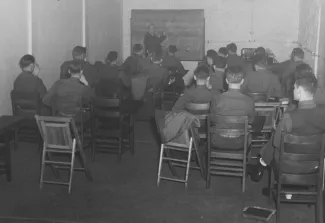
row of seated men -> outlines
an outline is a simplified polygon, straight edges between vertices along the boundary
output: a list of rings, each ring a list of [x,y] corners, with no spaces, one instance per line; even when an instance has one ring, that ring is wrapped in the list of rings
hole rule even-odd
[[[254,101],[247,93],[266,93],[267,96],[266,101],[272,97],[279,98],[292,95],[289,108],[278,125],[275,134],[271,139],[262,149],[260,153],[261,158],[256,168],[277,163],[279,156],[279,151],[281,135],[282,131],[290,132],[297,135],[315,135],[325,133],[325,107],[314,98],[317,87],[317,80],[314,75],[310,66],[302,62],[303,52],[301,49],[294,49],[292,54],[293,58],[291,61],[276,65],[270,69],[267,65],[263,54],[257,54],[254,60],[254,69],[250,71],[247,68],[247,64],[239,58],[234,62],[235,66],[228,66],[225,75],[225,81],[229,89],[221,94],[218,84],[215,88],[211,80],[217,71],[216,63],[207,56],[207,62],[208,66],[201,63],[196,70],[194,77],[196,83],[190,88],[185,90],[183,95],[179,97],[172,109],[175,112],[185,109],[187,103],[211,103],[210,108],[210,114],[223,115],[247,116],[250,125],[252,125],[256,116]],[[241,149],[245,139],[234,135],[220,136],[216,135],[213,139],[213,144],[219,148],[230,149]],[[318,164],[311,162],[302,166],[290,163],[285,163],[283,167],[300,173],[314,171]],[[277,73],[272,73],[272,69],[279,71]],[[282,69],[282,73],[278,70]]]
[[[24,55],[18,63],[23,72],[15,79],[13,88],[16,91],[29,93],[34,92],[38,92],[45,106],[49,106],[54,110],[62,114],[71,114],[75,110],[76,102],[67,103],[66,97],[73,94],[80,95],[83,102],[87,104],[94,95],[113,97],[119,96],[124,99],[132,99],[132,95],[130,95],[131,87],[131,79],[142,75],[151,77],[148,80],[148,85],[154,87],[166,81],[169,73],[167,68],[172,67],[181,72],[185,71],[183,66],[179,59],[174,56],[177,50],[175,46],[170,46],[167,55],[155,54],[150,60],[144,57],[143,45],[137,44],[133,47],[134,54],[126,59],[122,66],[118,66],[118,53],[113,51],[108,54],[105,64],[101,64],[93,65],[86,61],[86,48],[78,46],[74,48],[72,54],[73,60],[64,62],[61,67],[60,78],[48,91],[39,76],[40,69],[34,56],[30,55]]]

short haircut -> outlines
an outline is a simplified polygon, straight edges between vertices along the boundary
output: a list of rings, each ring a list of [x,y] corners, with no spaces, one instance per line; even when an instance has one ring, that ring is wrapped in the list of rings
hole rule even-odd
[[[233,67],[229,67],[227,71],[226,78],[230,84],[236,84],[240,83],[243,79],[244,78],[244,74],[242,68],[239,66],[231,66]]]
[[[229,44],[228,44],[226,48],[227,48],[228,52],[229,52],[229,51],[234,53],[237,52],[237,45],[235,43],[231,43]]]
[[[300,64],[297,66],[295,72],[296,70],[296,75],[297,77],[308,73],[312,73],[312,69],[308,64],[304,63]]]
[[[264,54],[255,54],[252,58],[252,60],[253,64],[260,65],[265,65],[266,63],[266,55]]]
[[[86,47],[79,46],[75,46],[77,47],[74,47],[72,51],[72,55],[75,57],[76,56],[82,56],[80,55],[86,54]]]
[[[318,81],[314,75],[315,74],[310,73],[306,73],[303,75],[301,75],[297,77],[295,84],[296,86],[301,87],[306,91],[310,93],[310,94],[314,94],[316,92],[317,86]]]
[[[296,57],[300,59],[304,59],[304,51],[300,48],[294,48],[292,52],[292,58]]]
[[[133,47],[133,53],[138,53],[142,51],[143,50],[143,46],[140,44],[135,44]]]
[[[256,47],[255,54],[261,55],[265,55],[266,53],[266,51],[264,47],[258,47],[257,49]]]
[[[177,45],[169,45],[168,50],[168,52],[172,53],[176,53],[178,50],[176,46]]]
[[[205,65],[200,65],[202,66],[198,66],[196,69],[194,75],[198,78],[196,79],[202,80],[206,80],[209,76],[209,72],[210,74],[209,68]]]
[[[106,60],[109,61],[114,61],[118,59],[118,53],[115,51],[110,51],[108,55],[107,56]]]
[[[212,49],[211,49],[207,51],[207,55],[206,56],[213,59],[214,57],[218,55],[216,51]]]
[[[213,61],[213,64],[218,68],[222,69],[226,68],[226,59],[220,56],[216,56]]]
[[[83,64],[79,61],[72,61],[72,63],[70,64],[68,68],[68,72],[72,75],[75,74],[79,74],[83,69]]]
[[[24,55],[20,60],[19,63],[20,68],[23,69],[35,63],[35,57],[29,54]]]
[[[226,47],[221,47],[221,49],[220,47],[218,51],[221,55],[222,54],[226,56],[228,53],[228,51]]]

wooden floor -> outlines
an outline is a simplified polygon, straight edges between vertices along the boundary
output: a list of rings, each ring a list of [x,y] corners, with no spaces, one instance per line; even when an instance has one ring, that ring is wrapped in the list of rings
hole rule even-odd
[[[114,223],[221,223],[241,223],[256,222],[242,218],[241,210],[246,206],[253,205],[265,207],[270,207],[266,198],[261,195],[261,190],[266,184],[266,178],[259,184],[247,180],[247,193],[241,194],[240,180],[236,178],[218,177],[212,177],[211,188],[207,191],[198,171],[191,171],[187,193],[182,184],[163,181],[158,189],[156,185],[158,158],[158,146],[155,142],[148,123],[141,122],[137,124],[136,137],[136,153],[134,157],[128,153],[124,154],[121,164],[117,164],[117,157],[113,155],[100,155],[90,166],[95,182],[89,183],[82,172],[76,173],[73,182],[72,192],[70,196],[66,187],[45,185],[42,191],[39,190],[39,164],[40,158],[35,145],[22,143],[17,151],[13,151],[12,155],[13,169],[13,182],[7,183],[4,176],[0,176],[0,223],[32,222],[41,223],[67,221],[65,222]],[[282,222],[308,223],[314,221],[314,208],[303,205],[287,205],[283,204]],[[165,165],[164,174],[170,174],[167,165]],[[5,217],[18,217],[15,219],[3,218]],[[47,170],[49,177],[52,171]],[[275,222],[274,218],[269,222]],[[182,170],[178,169],[180,175]]]

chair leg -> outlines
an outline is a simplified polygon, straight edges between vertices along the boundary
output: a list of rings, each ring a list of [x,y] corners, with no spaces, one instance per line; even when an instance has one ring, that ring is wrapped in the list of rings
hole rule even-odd
[[[281,201],[280,198],[281,190],[281,186],[279,182],[277,182],[276,200],[276,223],[279,223],[280,221],[280,205]]]
[[[19,137],[18,133],[18,129],[17,127],[14,131],[14,149],[17,150],[18,150]]]
[[[43,181],[44,173],[45,165],[46,149],[44,144],[43,148],[42,157],[41,165],[40,178],[40,189],[44,188],[43,187]]]
[[[210,167],[211,158],[210,151],[208,151],[207,162],[207,169],[206,176],[207,174],[206,179],[206,189],[209,189],[210,188],[211,178],[211,165]]]
[[[160,156],[159,161],[158,172],[157,183],[157,187],[159,187],[160,183],[160,179],[162,167],[162,164],[164,152],[164,144],[161,144]]]
[[[88,181],[93,181],[93,178],[91,173],[87,165],[86,158],[84,154],[84,152],[81,148],[79,152],[78,150],[79,154],[79,156],[78,157],[82,167],[84,169],[86,177]]]
[[[188,182],[189,172],[191,164],[192,147],[193,141],[191,140],[193,140],[191,137],[190,143],[188,156],[186,169],[185,182],[185,189],[187,189]]]
[[[122,150],[123,144],[122,146],[123,140],[122,136],[121,135],[118,139],[118,150],[119,148],[118,155],[118,160],[117,158],[118,163],[120,163],[122,158]]]
[[[273,186],[272,182],[273,184],[272,180],[273,182],[272,173],[272,168],[270,167],[268,167],[268,186],[269,196],[268,201],[270,205],[272,202],[273,194],[272,190],[273,192]]]
[[[134,157],[135,151],[135,124],[134,117],[132,114],[131,118],[132,130],[131,129],[129,144],[131,153]]]
[[[92,139],[92,143],[91,156],[91,160],[94,161],[95,159],[96,147],[95,136],[93,136]]]
[[[75,159],[76,147],[76,142],[74,139],[73,148],[74,146],[73,151],[71,155],[70,173],[69,176],[69,187],[68,192],[70,195],[71,191],[72,182],[74,170]]]

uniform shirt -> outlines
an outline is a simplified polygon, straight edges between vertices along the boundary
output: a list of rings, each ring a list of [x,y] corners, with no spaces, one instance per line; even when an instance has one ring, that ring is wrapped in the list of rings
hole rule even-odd
[[[23,71],[15,80],[13,86],[13,90],[21,92],[31,93],[38,92],[41,99],[46,94],[47,90],[42,80],[38,77],[29,72],[27,72]]]
[[[248,68],[248,67],[244,60],[239,56],[236,54],[231,54],[227,56],[226,61],[227,67],[229,67],[240,66],[245,72]]]
[[[150,66],[150,61],[149,61],[141,56],[136,54],[132,54],[134,55],[129,56],[122,65],[121,69],[124,71],[127,76],[133,76],[143,72],[145,70]]]
[[[89,103],[94,94],[93,90],[89,87],[82,84],[77,78],[71,77],[72,78],[58,80],[44,97],[43,99],[43,103],[51,107],[57,111],[66,114],[72,114],[79,108],[85,104]]]
[[[80,61],[81,61],[83,68],[83,74],[88,82],[90,87],[94,87],[96,85],[98,78],[98,73],[95,67],[91,64],[85,61],[79,60]],[[69,66],[76,60],[69,60],[71,61],[67,61],[62,64],[61,67],[60,79],[68,79],[70,76],[68,72],[68,70]]]
[[[105,64],[99,68],[99,73],[98,71],[99,76],[99,80],[95,87],[96,95],[105,97],[114,97],[118,95],[120,90],[120,85],[119,72],[120,66],[116,65]]]
[[[261,153],[263,160],[268,164],[272,163],[273,158],[278,159],[281,141],[281,133],[282,131],[290,133],[295,135],[302,136],[314,135],[321,134],[325,133],[325,108],[320,107],[315,105],[317,104],[313,101],[304,101],[299,103],[297,108],[284,114],[283,118],[280,122],[276,130],[274,135],[273,140],[270,141],[262,148]],[[298,166],[294,164],[288,162],[284,163],[283,167],[293,169],[299,172],[303,171],[307,171],[314,169],[315,165],[312,163],[309,165]]]
[[[168,69],[176,69],[178,72],[183,73],[185,70],[180,60],[180,59],[175,56],[166,55],[163,59],[162,64],[162,66]]]
[[[210,72],[210,83],[212,87],[212,89],[216,91],[220,91],[224,90],[224,71],[220,70],[217,70]]]
[[[167,84],[167,80],[169,75],[169,73],[167,69],[158,64],[153,63],[149,66],[148,66],[145,72],[148,76],[148,83],[147,81],[148,86],[158,88],[162,87]]]
[[[172,111],[179,111],[185,108],[185,105],[188,103],[210,103],[213,99],[214,97],[218,97],[219,94],[218,93],[208,89],[205,85],[203,86],[194,86],[190,88],[185,90],[183,95],[177,100],[172,109]]]
[[[161,48],[161,44],[166,38],[166,36],[157,37],[156,35],[152,35],[148,32],[147,32],[144,38],[144,42],[145,52],[151,53],[155,52],[157,48]]]
[[[245,77],[244,82],[242,86],[242,92],[245,93],[267,93],[267,100],[271,97],[281,97],[282,93],[281,85],[277,77],[269,71],[266,69],[260,69],[262,70],[253,71],[248,73]]]
[[[212,101],[211,110],[211,114],[219,115],[240,116],[248,116],[248,123],[252,123],[254,119],[255,113],[255,108],[253,99],[241,93],[240,90],[231,89],[221,94],[220,97]],[[212,144],[216,147],[222,149],[242,149],[244,144],[245,139],[244,136],[238,136],[235,131],[234,134],[232,134],[225,136],[218,134],[212,134]],[[234,129],[239,126],[235,124],[224,123],[220,123],[215,127],[223,128]]]

